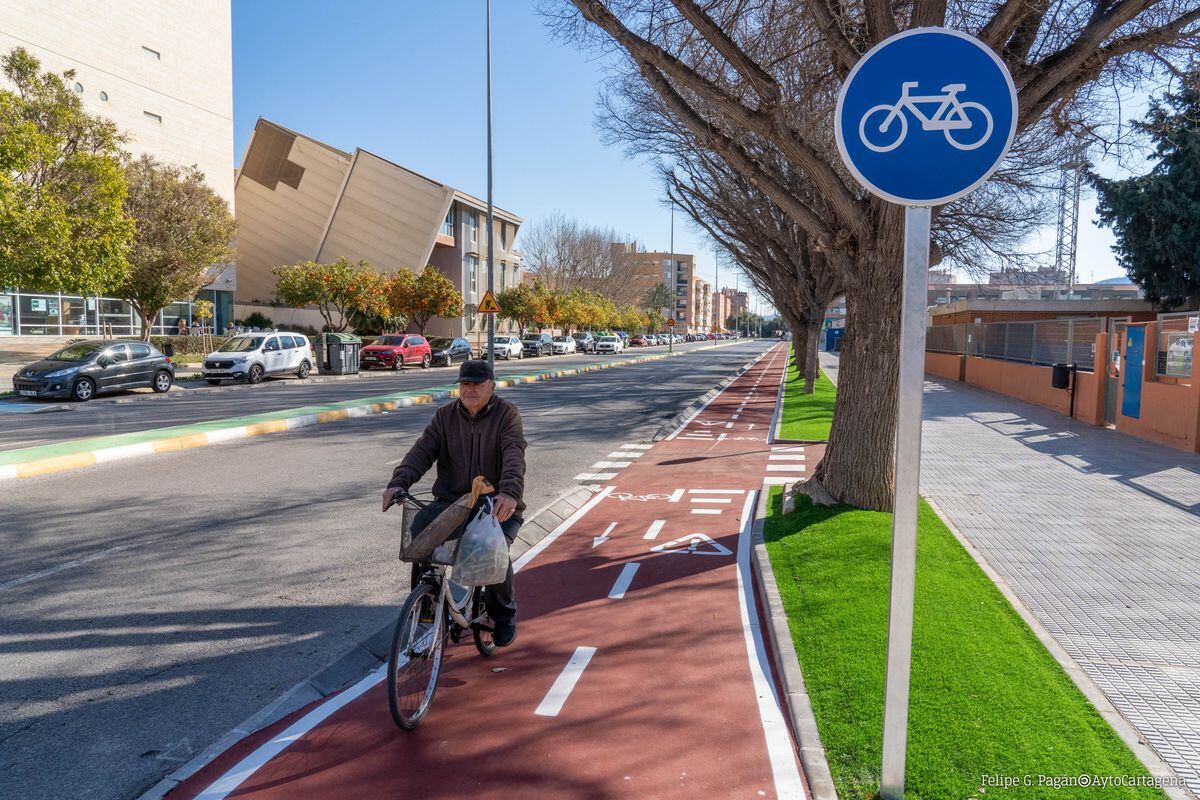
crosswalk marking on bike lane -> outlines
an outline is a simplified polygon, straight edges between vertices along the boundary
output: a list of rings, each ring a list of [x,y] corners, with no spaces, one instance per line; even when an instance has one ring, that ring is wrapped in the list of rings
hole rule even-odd
[[[559,714],[592,658],[597,651],[597,647],[579,646],[576,650],[534,713],[539,716],[555,717]]]

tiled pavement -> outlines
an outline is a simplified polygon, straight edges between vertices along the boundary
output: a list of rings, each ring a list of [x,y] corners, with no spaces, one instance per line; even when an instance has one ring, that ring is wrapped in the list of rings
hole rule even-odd
[[[1113,703],[1196,794],[1200,796],[1200,457],[1078,422],[1029,404],[952,381],[928,380],[925,391],[921,486]],[[836,359],[822,352],[822,363],[836,380]]]

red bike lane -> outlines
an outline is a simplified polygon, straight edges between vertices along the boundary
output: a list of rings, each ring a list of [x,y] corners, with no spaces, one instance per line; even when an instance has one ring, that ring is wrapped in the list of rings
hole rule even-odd
[[[775,346],[668,439],[651,445],[627,445],[619,451],[629,463],[595,498],[518,561],[519,638],[512,647],[481,658],[468,641],[448,647],[437,694],[421,728],[404,733],[391,722],[381,669],[355,685],[239,743],[174,790],[169,798],[343,798],[456,797],[489,798],[758,797],[799,799],[807,796],[760,634],[749,569],[750,527],[756,497],[765,480],[778,483],[804,474],[804,450],[767,444],[787,349]]]

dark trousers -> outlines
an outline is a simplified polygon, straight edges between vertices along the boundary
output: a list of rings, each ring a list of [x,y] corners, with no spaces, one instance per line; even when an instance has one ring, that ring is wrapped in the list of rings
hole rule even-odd
[[[515,618],[517,610],[515,596],[514,575],[511,560],[506,575],[502,583],[488,586],[485,595],[485,604],[487,612],[494,622],[507,622]],[[412,521],[411,535],[415,537],[447,508],[452,503],[441,500],[434,500],[416,514]],[[515,514],[501,525],[502,532],[510,545],[514,541],[523,522],[523,518]],[[411,581],[413,588],[428,565],[418,563],[413,565]],[[481,506],[476,506],[471,515],[472,520]],[[456,535],[461,535],[461,530]]]

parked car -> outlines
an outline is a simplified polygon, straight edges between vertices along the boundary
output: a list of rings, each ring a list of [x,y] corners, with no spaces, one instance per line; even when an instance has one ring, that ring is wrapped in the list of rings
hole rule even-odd
[[[152,345],[140,342],[115,342],[111,340],[85,340],[65,346],[47,357],[24,366],[13,375],[13,389],[19,396],[39,398],[67,398],[83,403],[98,394],[149,386],[156,392],[166,392],[171,388],[175,375],[170,359]]]
[[[645,335],[635,335],[629,340],[629,345],[635,347],[644,347],[649,346],[650,342],[648,337]]]
[[[629,334],[625,332],[621,331],[614,331],[613,334],[621,338],[623,346],[628,346]]]
[[[595,352],[596,348],[596,340],[591,332],[583,331],[585,332],[578,332],[572,335],[576,343],[577,352],[586,353]]]
[[[523,357],[523,349],[520,338],[514,335],[496,335],[494,339],[495,357],[507,360],[514,358],[519,359]]]
[[[468,341],[464,338],[442,338],[431,338],[429,342],[431,349],[433,364],[451,366],[457,361],[465,361],[472,358],[472,349]]]
[[[552,350],[553,354],[572,354],[576,352],[577,348],[576,341],[572,336],[566,335],[552,337]]]
[[[623,343],[620,337],[616,335],[606,335],[600,337],[597,344],[597,352],[602,354],[606,353],[613,354],[619,354],[624,348]]]
[[[243,380],[251,384],[257,384],[266,377],[288,374],[293,374],[302,379],[308,378],[316,359],[309,341],[305,334],[282,331],[274,331],[238,335],[229,339],[216,350],[205,357],[202,369],[203,376],[209,384],[216,385],[225,380]]]
[[[553,353],[553,343],[549,334],[543,333],[531,333],[526,335],[522,341],[522,345],[525,356],[534,356],[549,355]]]
[[[406,365],[418,365],[426,369],[432,364],[432,350],[430,344],[423,336],[416,334],[384,334],[375,339],[371,344],[362,348],[360,352],[360,368],[364,370],[377,367],[397,370]]]

